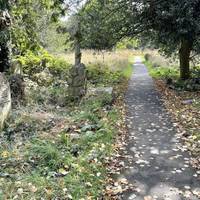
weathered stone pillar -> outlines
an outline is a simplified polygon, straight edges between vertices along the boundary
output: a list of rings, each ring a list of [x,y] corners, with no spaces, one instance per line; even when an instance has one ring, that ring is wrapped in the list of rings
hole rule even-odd
[[[72,99],[77,100],[81,99],[85,94],[86,92],[86,69],[84,64],[74,65],[70,70],[69,85],[69,93],[72,98]]]
[[[77,101],[78,101],[86,94],[87,86],[87,82],[86,77],[87,77],[85,65],[81,63],[81,38],[80,21],[78,17],[77,17],[75,21],[75,25],[73,31],[72,30],[72,35],[74,39],[75,57],[75,64],[70,70],[69,81],[68,79],[69,87],[69,94],[72,100]]]
[[[0,129],[2,129],[5,121],[6,120],[11,109],[11,95],[9,83],[2,73],[0,73],[0,84],[1,82],[0,87]]]

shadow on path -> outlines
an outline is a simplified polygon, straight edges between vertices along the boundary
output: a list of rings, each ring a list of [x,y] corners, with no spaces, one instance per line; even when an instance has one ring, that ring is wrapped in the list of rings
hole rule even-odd
[[[155,89],[152,78],[149,75],[147,69],[138,58],[134,66],[134,73],[130,82],[126,97],[127,113],[127,121],[129,129],[129,135],[127,139],[127,145],[126,150],[128,154],[132,158],[131,162],[125,161],[127,169],[122,172],[119,178],[125,178],[136,186],[136,192],[128,192],[124,194],[122,199],[129,200],[145,200],[149,195],[148,200],[196,200],[200,199],[196,195],[200,190],[200,175],[191,168],[190,163],[190,157],[185,147],[181,144],[180,137],[171,121],[169,116],[163,105],[159,95]]]

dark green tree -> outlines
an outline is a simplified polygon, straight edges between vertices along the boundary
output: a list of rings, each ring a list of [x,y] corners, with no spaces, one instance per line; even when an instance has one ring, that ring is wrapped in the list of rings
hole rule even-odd
[[[83,36],[82,47],[85,48],[101,50],[107,49],[111,49],[122,39],[126,37],[132,37],[136,32],[136,24],[133,23],[132,12],[129,5],[124,3],[123,1],[116,1],[112,0],[108,1],[96,0],[91,0],[86,3],[84,7],[80,12],[82,17],[82,32]]]
[[[141,28],[146,28],[146,30],[140,35],[146,38],[167,55],[171,55],[175,53],[179,54],[180,68],[180,77],[184,80],[190,78],[190,59],[192,53],[198,54],[200,45],[199,41],[200,29],[200,1],[196,0],[189,0],[191,1],[184,0],[180,1],[176,0],[167,0],[169,1],[160,0],[158,1],[145,1],[147,2],[140,1],[140,3],[143,3],[142,11],[135,6],[134,7],[136,14],[138,20],[140,20],[142,25]]]

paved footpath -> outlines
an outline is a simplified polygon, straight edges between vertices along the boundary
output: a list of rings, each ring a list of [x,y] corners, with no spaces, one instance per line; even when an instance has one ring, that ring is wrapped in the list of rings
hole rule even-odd
[[[200,172],[193,169],[190,165],[190,157],[182,143],[179,135],[174,127],[169,115],[163,105],[161,99],[154,86],[153,80],[149,75],[146,66],[142,64],[141,60],[138,56],[134,65],[134,70],[126,96],[127,112],[127,121],[129,129],[129,135],[127,139],[127,144],[126,151],[131,158],[132,161],[128,163],[129,158],[125,161],[126,169],[120,174],[120,178],[126,178],[128,181],[136,186],[136,191],[124,193],[122,199],[127,200],[196,200],[200,199],[196,195],[200,190]]]

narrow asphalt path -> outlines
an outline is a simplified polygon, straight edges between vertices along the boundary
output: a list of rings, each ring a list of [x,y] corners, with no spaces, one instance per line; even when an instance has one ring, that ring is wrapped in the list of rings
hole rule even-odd
[[[142,64],[141,59],[137,57],[134,67],[134,72],[130,82],[126,97],[127,111],[127,121],[129,129],[129,134],[127,141],[126,151],[130,158],[125,161],[125,168],[121,173],[119,178],[126,178],[128,181],[136,186],[136,191],[124,193],[122,199],[127,200],[198,200],[197,194],[200,192],[200,172],[193,169],[190,165],[190,156],[181,142],[180,136],[177,132],[164,106],[158,93],[155,89],[153,81],[149,75],[146,66]]]

